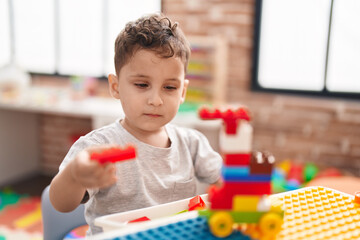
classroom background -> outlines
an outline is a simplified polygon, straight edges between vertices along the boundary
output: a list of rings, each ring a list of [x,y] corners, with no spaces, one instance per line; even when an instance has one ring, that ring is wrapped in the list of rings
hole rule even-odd
[[[145,1],[142,9],[126,14],[118,21],[132,20],[149,11],[161,11],[179,24],[192,45],[192,55],[187,76],[191,82],[186,101],[175,120],[175,124],[196,128],[206,135],[215,149],[219,150],[218,142],[219,124],[203,123],[197,117],[196,109],[203,104],[212,104],[216,106],[244,104],[250,111],[254,130],[253,149],[273,152],[278,164],[289,170],[293,166],[293,172],[302,171],[311,164],[327,178],[314,180],[351,194],[360,181],[360,77],[359,73],[360,33],[358,29],[360,4],[355,1],[292,1],[292,5],[285,0],[193,0],[163,0],[159,1]],[[12,25],[15,29],[0,24],[0,52],[0,105],[0,186],[3,193],[25,194],[39,197],[42,191],[58,171],[58,167],[69,148],[76,139],[94,129],[109,123],[121,116],[121,105],[111,98],[108,92],[106,73],[113,71],[106,57],[113,48],[113,31],[122,29],[110,19],[103,18],[108,8],[113,17],[129,8],[134,9],[143,1],[124,2],[114,1],[40,1],[0,0],[0,9],[4,22],[11,22],[22,14],[40,25],[42,21],[31,17],[40,9],[33,7],[26,11],[28,4],[42,4],[50,9],[60,9],[57,15],[62,20],[55,20],[52,26],[42,25],[55,36],[41,38],[51,42],[50,49],[36,39],[43,34],[33,25],[29,29],[18,20]],[[95,47],[93,52],[103,49],[105,52],[90,53],[81,48],[72,58],[71,52],[79,45],[67,46],[68,41]],[[87,20],[94,23],[88,33],[81,27]],[[39,54],[34,53],[26,38],[32,39]],[[100,56],[97,60],[84,66],[84,58],[91,59]],[[78,17],[76,9],[84,9],[84,17]],[[83,32],[69,31],[61,27],[78,28]],[[298,187],[305,182],[300,181],[287,190]],[[50,60],[38,60],[39,56]],[[97,18],[103,25],[95,23]],[[95,9],[103,9],[100,14]],[[104,30],[106,22],[109,27]]]

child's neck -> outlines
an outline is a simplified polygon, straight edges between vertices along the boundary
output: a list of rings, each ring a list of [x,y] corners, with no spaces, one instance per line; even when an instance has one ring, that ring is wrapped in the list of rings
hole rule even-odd
[[[135,129],[126,124],[126,121],[123,120],[120,122],[125,129],[136,138],[141,141],[152,146],[162,148],[166,148],[170,147],[171,143],[171,142],[166,131],[165,127],[163,127],[157,131],[146,131],[139,129]]]

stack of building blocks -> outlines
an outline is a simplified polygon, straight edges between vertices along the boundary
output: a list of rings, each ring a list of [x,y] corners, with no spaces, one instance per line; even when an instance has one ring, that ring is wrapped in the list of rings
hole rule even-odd
[[[222,174],[224,185],[220,188],[213,186],[209,189],[209,200],[211,203],[211,209],[205,213],[208,214],[210,228],[214,234],[219,237],[224,237],[229,236],[232,232],[232,226],[227,228],[222,226],[235,223],[240,224],[248,223],[253,224],[259,223],[261,228],[261,221],[270,217],[269,224],[276,225],[274,229],[267,229],[258,234],[258,239],[269,239],[269,236],[274,237],[281,227],[283,213],[280,207],[275,207],[271,205],[267,199],[267,195],[271,194],[271,178],[272,168],[275,160],[273,156],[266,153],[256,152],[252,155],[252,128],[249,123],[250,119],[249,115],[246,109],[241,108],[233,110],[229,109],[222,111],[218,109],[211,111],[205,108],[199,111],[200,117],[205,120],[212,119],[223,119],[224,126],[220,133],[220,148],[224,161],[222,170]]]
[[[256,152],[252,154],[251,145],[252,128],[247,123],[250,119],[246,111],[234,111],[228,110],[224,112],[217,110],[211,112],[206,109],[200,110],[200,116],[205,119],[224,119],[224,130],[221,136],[222,151],[224,159],[224,168],[222,172],[224,180],[224,184],[221,188],[213,187],[209,190],[210,209],[189,212],[198,214],[189,216],[187,220],[167,221],[165,225],[163,221],[147,228],[128,234],[124,232],[116,237],[107,239],[175,239],[179,240],[188,239],[217,239],[221,237],[228,239],[295,240],[351,240],[360,239],[360,192],[355,193],[355,197],[332,189],[321,187],[311,187],[266,197],[271,193],[270,174],[275,159],[269,154]],[[238,146],[229,146],[237,142]],[[232,231],[236,226],[239,231]],[[217,226],[214,232],[213,225]]]

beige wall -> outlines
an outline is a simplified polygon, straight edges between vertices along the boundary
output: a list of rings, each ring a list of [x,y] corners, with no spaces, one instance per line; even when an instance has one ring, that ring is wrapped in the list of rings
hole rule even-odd
[[[231,102],[241,102],[250,107],[253,117],[253,125],[255,130],[254,145],[255,149],[267,149],[273,152],[278,160],[289,158],[305,161],[318,162],[348,170],[360,176],[360,102],[301,97],[250,92],[252,59],[255,0],[163,0],[163,11],[172,19],[179,22],[183,30],[188,36],[195,35],[204,35],[209,36],[220,35],[227,38],[229,46],[227,100]]]

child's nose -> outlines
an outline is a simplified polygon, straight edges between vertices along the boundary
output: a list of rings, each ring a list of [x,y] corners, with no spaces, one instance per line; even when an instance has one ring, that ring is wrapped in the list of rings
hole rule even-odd
[[[150,95],[148,99],[148,104],[150,105],[159,106],[163,104],[163,101],[160,94],[158,93],[160,92],[154,91],[150,94]]]

